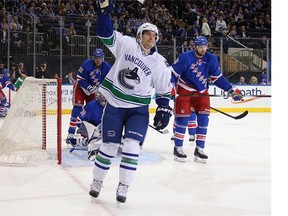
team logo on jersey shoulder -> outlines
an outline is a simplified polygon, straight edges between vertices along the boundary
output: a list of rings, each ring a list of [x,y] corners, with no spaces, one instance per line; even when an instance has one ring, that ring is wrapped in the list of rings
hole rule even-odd
[[[81,74],[84,70],[82,66],[80,66],[80,68],[78,70]]]
[[[132,70],[128,69],[124,69],[120,71],[118,77],[121,84],[125,87],[129,89],[134,89],[135,86],[140,83],[140,78],[137,73],[138,72],[138,68],[136,67]]]

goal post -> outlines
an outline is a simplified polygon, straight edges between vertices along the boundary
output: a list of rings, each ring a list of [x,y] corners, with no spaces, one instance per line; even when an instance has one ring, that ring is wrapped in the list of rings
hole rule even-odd
[[[62,163],[62,96],[61,79],[37,79],[33,77],[27,77],[17,92],[11,102],[11,106],[0,130],[0,164],[14,164],[31,165],[46,164],[53,161],[57,161],[58,165]]]

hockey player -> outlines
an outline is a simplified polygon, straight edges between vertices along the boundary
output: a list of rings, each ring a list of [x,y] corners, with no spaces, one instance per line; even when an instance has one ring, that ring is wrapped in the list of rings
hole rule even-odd
[[[208,77],[218,87],[225,91],[235,100],[244,100],[240,90],[230,84],[226,78],[224,77],[219,69],[217,58],[215,55],[207,51],[208,45],[207,39],[203,36],[195,37],[194,43],[195,45],[195,50],[190,51],[180,54],[177,60],[172,66],[172,80],[176,85],[176,98],[174,106],[174,111],[176,124],[175,133],[184,135],[190,116],[191,112],[195,112],[197,117],[196,140],[196,147],[194,153],[194,161],[205,163],[208,157],[204,152],[205,142],[209,120],[210,108],[210,99],[208,91]],[[182,137],[176,137],[174,144],[174,155],[176,160],[184,162],[187,156],[183,150],[183,141]]]
[[[146,135],[149,123],[149,108],[153,86],[155,89],[157,107],[153,125],[160,131],[166,127],[172,114],[172,110],[169,105],[171,88],[171,68],[167,68],[166,59],[153,49],[159,38],[159,33],[157,27],[150,23],[144,23],[138,28],[136,39],[128,36],[123,36],[121,33],[114,30],[108,12],[114,8],[109,1],[105,1],[104,3],[100,4],[101,10],[98,9],[97,34],[104,44],[108,47],[115,57],[115,62],[112,67],[111,70],[102,83],[99,90],[107,100],[102,119],[102,144],[95,160],[95,165],[93,169],[93,180],[89,194],[96,199],[99,195],[103,181],[111,165],[113,159],[117,153],[122,136],[122,131],[124,135],[122,154],[119,169],[119,183],[116,192],[116,200],[121,203],[126,202],[126,195],[129,187],[134,179],[140,152],[140,143],[143,143]]]
[[[12,84],[10,79],[8,75],[7,77],[7,69],[3,68],[0,68],[0,117],[5,117],[7,114],[9,107],[8,102],[7,104],[7,99],[3,91],[4,88],[6,87],[13,91],[15,91],[15,88],[13,84]]]
[[[85,60],[78,70],[77,75],[77,80],[74,84],[73,89],[73,101],[72,99],[73,106],[70,119],[70,123],[68,131],[68,135],[66,139],[66,143],[74,146],[78,143],[74,136],[78,125],[80,127],[81,121],[78,116],[82,110],[84,104],[95,99],[95,95],[98,90],[100,84],[106,76],[112,66],[108,62],[104,61],[104,53],[102,49],[96,49],[93,53],[93,57],[89,59]]]

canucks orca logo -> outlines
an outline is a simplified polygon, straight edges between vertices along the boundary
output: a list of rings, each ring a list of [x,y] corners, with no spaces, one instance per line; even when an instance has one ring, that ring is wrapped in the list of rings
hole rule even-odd
[[[129,89],[134,89],[135,85],[139,84],[140,82],[140,78],[137,73],[138,72],[138,68],[136,67],[132,70],[128,69],[124,69],[120,71],[118,76],[119,76],[120,83],[125,87]]]

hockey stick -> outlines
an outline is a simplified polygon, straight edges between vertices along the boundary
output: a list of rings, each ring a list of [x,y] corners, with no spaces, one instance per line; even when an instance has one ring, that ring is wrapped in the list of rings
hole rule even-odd
[[[153,126],[149,124],[149,127],[153,128],[153,129],[162,134],[168,134],[169,132],[169,130],[167,129],[163,130],[159,130],[157,129]]]
[[[236,120],[244,118],[248,113],[248,110],[244,111],[244,112],[237,116],[233,116],[224,112],[222,112],[222,111],[212,107],[209,108],[220,113],[227,116],[232,118]]]

